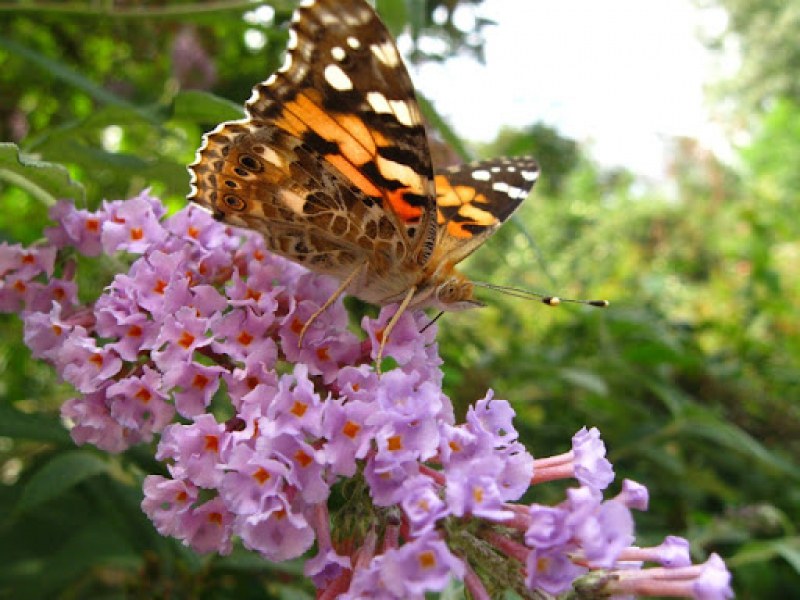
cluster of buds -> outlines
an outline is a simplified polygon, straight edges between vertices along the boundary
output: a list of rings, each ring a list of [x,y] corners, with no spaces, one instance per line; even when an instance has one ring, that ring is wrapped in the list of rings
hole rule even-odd
[[[505,587],[556,594],[575,588],[607,595],[665,595],[715,599],[730,598],[729,573],[717,555],[692,566],[686,540],[671,537],[652,549],[635,547],[632,511],[647,509],[647,489],[625,480],[618,495],[603,499],[615,476],[597,429],[581,429],[566,454],[535,460],[518,439],[512,405],[489,392],[469,409],[464,423],[456,423],[450,399],[444,394],[435,329],[422,312],[402,314],[384,348],[394,367],[380,374],[373,364],[394,306],[383,308],[377,318],[362,319],[363,337],[348,330],[348,315],[340,300],[316,318],[299,344],[299,335],[307,321],[336,289],[337,283],[269,253],[260,235],[231,229],[191,206],[167,218],[162,203],[146,192],[130,200],[106,202],[94,213],[60,202],[50,212],[57,225],[46,231],[47,243],[32,247],[0,245],[0,311],[22,313],[26,343],[36,357],[47,361],[80,393],[61,408],[75,442],[115,452],[157,439],[156,459],[165,463],[165,474],[145,477],[142,507],[159,532],[178,539],[198,552],[230,553],[234,539],[272,562],[315,552],[304,567],[322,598],[419,598],[461,579],[474,598],[485,598]],[[127,273],[117,275],[93,303],[80,304],[75,283],[75,252],[89,257],[124,252],[133,258]],[[557,506],[519,503],[530,487],[567,478],[577,483]]]

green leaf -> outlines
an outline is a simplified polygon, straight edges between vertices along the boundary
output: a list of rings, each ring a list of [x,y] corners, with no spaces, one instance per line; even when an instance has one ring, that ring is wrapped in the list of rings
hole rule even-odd
[[[18,147],[12,143],[0,143],[0,180],[19,187],[23,189],[47,205],[53,205],[58,198],[71,198],[81,202],[85,202],[85,191],[82,185],[72,180],[66,168],[62,165],[36,160],[21,154]]]
[[[676,423],[676,429],[683,434],[687,434],[710,441],[716,444],[720,450],[726,449],[741,455],[746,455],[749,459],[757,461],[795,479],[800,478],[800,469],[772,452],[744,431],[698,409],[686,411],[684,418]]]
[[[460,138],[441,115],[437,112],[432,103],[418,92],[417,97],[422,113],[430,123],[441,135],[445,142],[449,144],[453,149],[462,159],[467,160],[471,157],[471,153]]]
[[[173,118],[180,119],[201,123],[219,123],[231,120],[241,119],[244,115],[242,106],[234,103],[226,99],[207,92],[193,90],[183,91],[176,95],[173,104]]]
[[[407,6],[405,0],[376,0],[376,8],[383,22],[394,37],[397,37],[403,30],[409,18]]]
[[[25,414],[7,405],[0,405],[0,436],[15,439],[33,440],[37,441],[64,444],[70,444],[70,436],[63,426],[56,418],[40,414]]]
[[[565,380],[573,384],[583,388],[598,395],[603,396],[608,395],[608,387],[605,380],[593,373],[582,369],[564,368],[559,370],[561,377]]]
[[[740,567],[749,564],[765,563],[778,557],[782,558],[792,566],[796,572],[800,573],[800,537],[792,537],[773,540],[757,540],[746,543],[727,561],[730,566]]]
[[[94,455],[84,451],[76,450],[55,457],[36,472],[27,483],[22,492],[18,506],[18,510],[22,512],[29,511],[60,496],[81,482],[109,470],[108,464]]]
[[[4,48],[9,52],[16,55],[60,80],[82,91],[101,103],[122,106],[139,113],[143,118],[154,124],[159,124],[160,120],[155,115],[128,102],[77,72],[64,63],[52,59],[40,53],[9,38],[0,35],[0,48]]]

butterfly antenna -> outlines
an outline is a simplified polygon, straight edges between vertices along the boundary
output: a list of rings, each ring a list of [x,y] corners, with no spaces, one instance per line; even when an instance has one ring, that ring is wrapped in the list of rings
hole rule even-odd
[[[609,306],[608,300],[590,300],[563,298],[538,293],[508,286],[503,286],[482,282],[474,281],[474,285],[499,292],[514,297],[526,299],[535,299],[549,306],[557,306],[563,302],[569,303],[580,304],[602,308]]]
[[[420,333],[422,333],[430,327],[440,319],[444,313],[444,311],[440,311],[437,315],[426,324],[420,331]]]

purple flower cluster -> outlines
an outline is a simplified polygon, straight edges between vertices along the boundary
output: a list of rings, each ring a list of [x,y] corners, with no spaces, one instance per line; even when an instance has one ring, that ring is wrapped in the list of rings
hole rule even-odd
[[[631,509],[646,510],[647,490],[627,480],[618,496],[603,500],[603,492],[615,477],[596,428],[576,433],[570,453],[535,461],[519,441],[511,405],[488,394],[469,409],[465,423],[456,424],[450,401],[444,393],[435,332],[422,312],[402,314],[384,349],[398,366],[380,374],[372,364],[394,306],[362,321],[364,340],[348,330],[348,316],[340,300],[321,314],[298,343],[304,324],[336,289],[336,282],[268,253],[259,235],[227,228],[193,206],[167,218],[162,204],[146,192],[131,200],[107,202],[95,213],[61,202],[50,213],[58,225],[46,232],[49,243],[35,248],[0,245],[0,310],[23,313],[26,344],[81,393],[62,406],[74,440],[114,452],[157,438],[156,458],[165,464],[169,476],[146,476],[142,507],[160,533],[176,538],[199,552],[230,553],[234,539],[271,561],[298,557],[317,545],[305,568],[323,598],[417,598],[445,588],[451,578],[463,579],[474,598],[486,598],[509,581],[495,581],[483,563],[488,546],[528,588],[557,594],[588,582],[608,594],[678,594],[699,598],[730,598],[729,575],[718,557],[692,567],[685,540],[670,537],[659,548],[635,548]],[[124,252],[135,258],[126,273],[117,275],[92,305],[80,305],[74,280],[75,262],[58,260],[69,249],[89,257]],[[579,482],[558,506],[517,503],[530,486],[565,477]],[[349,495],[336,511],[328,512],[331,492]],[[641,569],[644,561],[660,563],[661,567]]]

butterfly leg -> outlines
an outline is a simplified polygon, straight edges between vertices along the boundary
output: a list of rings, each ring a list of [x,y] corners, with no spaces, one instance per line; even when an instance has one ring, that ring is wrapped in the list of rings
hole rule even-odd
[[[416,286],[412,286],[408,291],[399,306],[397,310],[391,318],[385,328],[384,328],[380,337],[380,343],[378,353],[376,357],[376,368],[379,374],[380,372],[380,366],[385,346],[393,329],[398,321],[409,305],[417,290]]]
[[[363,270],[367,263],[363,262],[357,267],[352,272],[347,278],[343,280],[335,292],[328,298],[324,304],[311,315],[304,325],[298,337],[298,348],[301,346],[305,335],[312,323],[342,295],[353,281]]]

